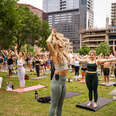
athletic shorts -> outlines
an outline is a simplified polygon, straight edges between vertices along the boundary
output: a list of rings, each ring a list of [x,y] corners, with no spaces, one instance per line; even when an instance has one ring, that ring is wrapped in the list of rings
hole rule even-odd
[[[76,66],[72,65],[71,64],[72,68],[73,68]]]
[[[103,72],[105,76],[109,76],[110,70],[109,68],[105,68],[104,67]]]
[[[8,65],[8,69],[12,69],[11,70],[13,69],[13,65]]]
[[[88,69],[86,68],[81,68],[82,71],[86,71]]]

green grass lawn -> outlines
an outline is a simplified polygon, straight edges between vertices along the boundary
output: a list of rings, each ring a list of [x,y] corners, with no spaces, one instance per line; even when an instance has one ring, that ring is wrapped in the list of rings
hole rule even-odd
[[[8,92],[5,90],[6,82],[9,80],[7,76],[9,74],[0,72],[0,77],[3,77],[3,85],[1,89],[0,90],[0,116],[48,116],[48,113],[50,104],[45,104],[39,103],[35,100],[34,91],[32,91],[21,93],[16,93]],[[70,83],[66,82],[67,87],[67,91],[76,91],[81,93],[81,95],[70,98],[64,100],[63,111],[62,116],[102,116],[116,116],[116,101],[113,101],[107,105],[96,112],[89,111],[84,109],[76,108],[75,105],[82,103],[88,100],[88,91],[85,85],[79,82],[74,81]],[[40,97],[45,96],[49,96],[50,94],[50,79],[48,78],[44,78],[46,79],[36,80],[27,80],[26,83],[26,87],[39,84],[46,85],[47,87],[38,90],[39,94]],[[102,97],[108,98],[112,98],[112,96],[108,93],[116,87],[111,87],[99,86],[98,91],[99,96]],[[11,78],[10,81],[12,81],[16,89],[17,88],[19,87],[19,82],[17,78]],[[72,74],[68,74],[67,77],[72,76]],[[32,77],[37,76],[31,74],[30,76]],[[116,81],[115,79],[114,81]]]

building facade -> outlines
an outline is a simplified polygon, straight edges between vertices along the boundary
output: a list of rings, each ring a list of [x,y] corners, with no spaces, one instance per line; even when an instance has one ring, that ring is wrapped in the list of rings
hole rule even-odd
[[[67,10],[75,9],[79,8],[79,0],[43,0],[43,7],[44,11],[48,13],[49,12],[53,12]]]
[[[18,3],[17,5],[22,5],[26,6],[35,14],[42,20],[47,20],[47,18],[46,13],[42,10],[33,6],[29,4],[22,4]]]
[[[92,29],[93,23],[93,0],[43,0],[43,8],[44,10],[47,14],[48,24],[49,22],[50,29],[55,28],[56,28],[57,32],[63,33],[65,37],[69,38],[71,43],[72,43],[73,49],[76,50],[80,48],[80,30],[87,29],[91,27]]]
[[[112,3],[112,7],[111,10],[112,8],[111,13],[111,24],[112,26],[116,26],[116,3]]]
[[[109,27],[111,28],[101,29],[91,29],[81,32],[80,39],[81,40],[80,43],[80,47],[82,47],[82,45],[85,45],[91,48],[93,48],[98,47],[100,43],[106,41],[110,46],[111,48],[113,44],[113,41],[116,41],[116,28],[113,28]]]

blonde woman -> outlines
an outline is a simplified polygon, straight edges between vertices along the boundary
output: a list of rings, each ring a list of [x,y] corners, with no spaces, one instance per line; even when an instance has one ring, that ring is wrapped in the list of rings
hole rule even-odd
[[[108,59],[96,59],[96,52],[94,50],[90,50],[88,58],[84,60],[85,59],[82,59],[78,58],[79,61],[85,63],[87,63],[87,67],[86,80],[86,84],[89,91],[89,101],[88,106],[91,106],[92,104],[92,96],[93,98],[92,94],[94,91],[94,102],[93,107],[96,108],[97,106],[98,94],[97,90],[98,86],[98,80],[97,69],[97,65],[101,63],[109,62],[116,61],[116,58]]]
[[[49,116],[54,116],[55,114],[55,110],[57,116],[61,116],[63,103],[65,97],[66,89],[65,83],[66,79],[66,75],[68,70],[68,58],[65,52],[65,43],[62,38],[62,37],[57,34],[55,29],[53,29],[51,34],[47,40],[47,45],[51,56],[52,56],[54,67],[55,65],[55,70],[53,78],[51,84],[51,103],[50,107]]]

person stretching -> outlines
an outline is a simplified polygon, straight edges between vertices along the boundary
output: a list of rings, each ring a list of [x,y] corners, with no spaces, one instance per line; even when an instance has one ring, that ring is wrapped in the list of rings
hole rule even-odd
[[[105,62],[103,65],[103,69],[104,77],[105,85],[109,84],[109,79],[110,67],[111,63],[109,62]],[[109,55],[106,55],[105,58],[108,59],[109,59]]]
[[[97,69],[97,65],[102,63],[115,61],[116,63],[116,58],[108,59],[96,59],[96,52],[94,50],[90,50],[88,58],[84,60],[85,59],[81,59],[79,58],[77,59],[81,62],[87,63],[87,67],[86,80],[86,85],[89,91],[89,104],[88,102],[87,106],[91,106],[92,105],[92,101],[93,93],[94,91],[94,102],[93,107],[96,108],[97,106],[98,94],[97,90],[98,86],[98,80]]]
[[[53,29],[51,34],[47,40],[47,45],[50,52],[50,54],[52,57],[52,59],[55,69],[54,75],[51,82],[51,101],[49,113],[49,116],[55,116],[55,110],[56,112],[56,116],[61,116],[62,112],[62,108],[64,99],[65,97],[66,91],[66,87],[65,83],[66,79],[66,75],[68,70],[68,59],[67,54],[66,56],[64,49],[65,51],[65,44],[63,40],[61,39],[64,38],[57,35],[59,34],[57,34],[55,29]]]
[[[25,62],[24,61],[24,57],[23,59],[24,55],[22,52],[18,52],[20,53],[18,55],[17,51],[15,47],[15,53],[17,57],[17,62],[18,76],[21,90],[22,89],[24,89],[25,85],[25,68],[23,66]]]

